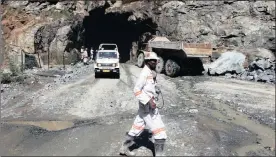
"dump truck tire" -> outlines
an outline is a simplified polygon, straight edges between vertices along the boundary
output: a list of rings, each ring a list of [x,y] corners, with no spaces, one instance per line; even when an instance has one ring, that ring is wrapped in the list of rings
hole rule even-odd
[[[141,68],[144,66],[144,53],[140,53],[138,56],[137,61],[137,65],[140,69]]]
[[[165,62],[164,64],[164,60],[161,56],[157,56],[159,57],[159,63],[156,65],[156,69],[155,69],[157,73],[161,73],[164,72]]]
[[[178,63],[171,59],[169,59],[166,61],[165,68],[165,74],[171,77],[177,76],[178,75],[180,71],[180,67]]]

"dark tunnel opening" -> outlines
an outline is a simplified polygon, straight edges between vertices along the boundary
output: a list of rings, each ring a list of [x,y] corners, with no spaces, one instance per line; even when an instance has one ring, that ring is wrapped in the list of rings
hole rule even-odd
[[[140,38],[143,33],[149,32],[154,35],[156,30],[157,25],[153,23],[151,19],[147,19],[142,21],[127,21],[131,13],[125,13],[121,14],[117,13],[113,13],[105,14],[105,8],[103,7],[101,8],[97,8],[89,12],[89,16],[85,17],[83,22],[85,30],[84,36],[85,40],[84,46],[88,48],[89,52],[91,47],[93,47],[94,53],[98,48],[101,43],[113,43],[117,44],[120,55],[120,62],[123,63],[127,62],[130,58],[130,51],[132,47],[132,42],[137,42]],[[95,52],[94,55],[95,57]]]

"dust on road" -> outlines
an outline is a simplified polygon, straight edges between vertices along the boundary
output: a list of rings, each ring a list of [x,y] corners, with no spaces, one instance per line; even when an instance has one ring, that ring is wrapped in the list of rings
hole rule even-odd
[[[92,69],[89,73],[83,73],[79,78],[61,85],[54,84],[52,88],[45,90],[40,89],[34,92],[32,101],[26,104],[28,96],[21,95],[22,102],[12,102],[6,101],[5,107],[1,112],[2,117],[5,121],[1,126],[1,143],[6,146],[1,149],[1,155],[99,155],[119,155],[118,151],[123,140],[125,132],[129,130],[131,126],[138,108],[137,101],[132,93],[133,86],[141,70],[133,65],[123,64],[120,79],[103,78],[95,79]],[[227,155],[231,156],[240,155],[268,155],[272,156],[275,152],[275,136],[274,128],[270,125],[273,121],[269,121],[273,116],[273,107],[269,109],[270,102],[275,102],[275,96],[274,87],[258,83],[253,87],[246,82],[218,79],[207,77],[189,77],[169,78],[160,74],[157,79],[165,99],[165,107],[160,111],[166,126],[168,137],[166,148],[166,154],[170,156],[182,155]],[[143,142],[144,146],[136,150],[138,155],[153,155]],[[261,117],[254,116],[260,108],[271,113]],[[11,112],[17,109],[16,115]],[[260,101],[266,104],[261,106]],[[234,104],[238,101],[242,104]],[[243,98],[246,94],[248,99]],[[258,98],[263,97],[266,101]],[[274,121],[275,123],[275,110],[274,112]]]

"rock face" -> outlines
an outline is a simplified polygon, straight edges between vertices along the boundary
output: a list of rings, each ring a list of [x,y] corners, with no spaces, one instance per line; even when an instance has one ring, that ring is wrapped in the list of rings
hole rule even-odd
[[[68,36],[71,30],[72,30],[70,25],[65,25],[67,26],[64,26],[58,29],[54,39],[52,40],[50,45],[49,48],[51,53],[58,52],[64,52],[70,40],[69,38],[68,40]]]
[[[4,34],[7,44],[10,48],[11,52],[15,52],[20,53],[22,49],[24,52],[30,54],[38,54],[42,60],[42,64],[48,62],[47,54],[49,50],[50,58],[50,64],[62,64],[61,60],[63,60],[64,52],[69,52],[73,48],[78,47],[82,44],[83,40],[82,35],[84,29],[82,27],[82,18],[79,14],[75,15],[66,10],[69,9],[70,11],[70,3],[72,6],[72,2],[64,2],[64,9],[60,6],[55,9],[56,4],[47,2],[41,2],[16,1],[12,2],[8,1],[8,5],[6,7],[4,11],[4,17],[2,23],[2,25],[4,21]],[[9,52],[7,52],[11,55],[15,55]]]
[[[63,1],[57,2],[15,1],[7,1],[7,7],[20,9],[29,16],[35,16],[38,22],[34,22],[28,26],[26,33],[20,33],[16,43],[25,51],[29,53],[36,53],[38,52],[45,53],[49,50],[53,56],[58,56],[66,51],[70,51],[71,44],[74,43],[74,47],[78,49],[78,45],[82,44],[81,36],[83,32],[81,24],[84,16],[89,15],[88,12],[96,8],[102,7],[106,7],[106,13],[129,13],[128,21],[142,21],[148,19],[152,19],[158,26],[156,31],[158,35],[164,35],[173,40],[183,40],[187,42],[211,42],[214,47],[227,47],[232,46],[237,48],[252,49],[262,49],[275,51],[275,2],[273,1],[176,1],[145,1],[133,0],[123,1],[119,1]],[[6,30],[14,29],[12,25],[3,29]]]
[[[23,32],[25,33],[20,33],[15,41],[16,46],[20,47],[20,48],[26,52],[31,53],[35,53],[35,44],[36,36],[37,32],[41,29],[41,27],[45,26],[46,23],[40,23],[42,24],[37,24],[33,27],[30,28],[25,31]]]
[[[47,58],[48,58],[47,54],[49,50],[50,60],[51,58],[50,63],[55,64],[62,64],[64,53],[67,52],[76,47],[80,47],[83,42],[82,37],[83,34],[82,21],[76,18],[72,19],[62,19],[49,24],[42,27],[40,29],[36,34],[35,39],[35,52],[38,52],[46,54],[42,56],[42,58],[44,62],[48,62]]]
[[[234,46],[238,47],[242,46],[249,47],[260,47],[268,49],[275,49],[275,26],[275,1],[269,1],[266,2],[262,1],[253,2],[245,1],[225,2],[221,1],[186,1],[182,2],[178,1],[171,1],[166,3],[160,7],[160,15],[156,17],[161,33],[172,37],[177,40],[184,40],[188,42],[198,42],[209,41],[215,46]]]

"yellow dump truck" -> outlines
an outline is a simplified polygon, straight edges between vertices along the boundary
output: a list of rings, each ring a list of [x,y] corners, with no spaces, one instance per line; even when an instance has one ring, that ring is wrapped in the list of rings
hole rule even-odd
[[[200,58],[210,58],[212,55],[212,45],[209,43],[186,43],[182,41],[171,41],[165,37],[155,36],[149,40],[143,47],[138,50],[136,54],[137,60],[137,67],[144,67],[144,58],[147,53],[156,53],[160,59],[155,70],[159,73],[165,72],[166,75],[173,77],[179,75],[179,73],[188,70],[186,69],[193,70],[200,70],[199,67],[203,72],[203,66]],[[200,65],[198,65],[201,64],[201,68]]]

